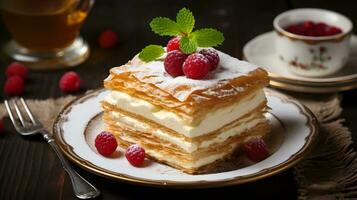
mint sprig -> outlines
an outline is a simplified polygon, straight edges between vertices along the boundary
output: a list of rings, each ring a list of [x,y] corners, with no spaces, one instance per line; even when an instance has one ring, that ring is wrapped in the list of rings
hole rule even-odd
[[[195,40],[191,38],[191,39],[188,37],[182,37],[180,41],[180,49],[183,53],[188,54],[195,52],[198,46],[196,40]]]
[[[162,46],[158,45],[148,45],[140,52],[139,57],[141,60],[145,62],[149,62],[158,58],[162,56],[165,52],[164,48]]]
[[[185,36],[185,34],[187,34],[191,33],[194,27],[195,23],[195,19],[191,11],[185,8],[182,8],[177,14],[176,18],[176,22],[180,28],[181,32],[181,35]]]
[[[168,18],[164,17],[156,17],[150,22],[150,26],[152,30],[152,31],[161,36],[175,36],[181,34],[180,27],[176,22]]]
[[[203,47],[210,47],[217,46],[222,44],[224,40],[224,37],[222,33],[214,29],[210,28],[203,28],[205,29],[201,29],[194,32],[192,34],[196,41],[198,46]]]
[[[181,37],[180,42],[180,50],[184,53],[188,54],[192,53],[196,51],[198,47],[212,47],[217,46],[223,43],[224,39],[223,34],[219,31],[215,29],[211,28],[206,28],[193,31],[195,24],[195,19],[191,11],[186,8],[182,8],[176,15],[176,22],[170,19],[165,17],[156,17],[150,22],[150,26],[153,32],[161,36],[177,36]],[[149,45],[142,50],[139,55],[140,59],[146,62],[149,62],[158,58],[165,52],[162,46],[156,45]]]

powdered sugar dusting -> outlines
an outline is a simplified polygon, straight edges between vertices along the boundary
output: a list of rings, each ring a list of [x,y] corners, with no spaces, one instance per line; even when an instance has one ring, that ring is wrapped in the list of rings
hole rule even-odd
[[[142,82],[154,84],[157,87],[167,92],[180,101],[184,101],[195,91],[208,89],[220,84],[226,84],[230,80],[241,76],[245,76],[258,68],[257,66],[230,56],[217,50],[220,58],[220,61],[216,70],[210,72],[204,80],[198,80],[190,79],[184,76],[175,77],[175,78],[166,73],[163,62],[162,60],[154,61],[147,63],[141,61],[137,56],[130,62],[128,64],[118,68],[114,68],[113,72],[119,74],[125,72],[129,72]]]

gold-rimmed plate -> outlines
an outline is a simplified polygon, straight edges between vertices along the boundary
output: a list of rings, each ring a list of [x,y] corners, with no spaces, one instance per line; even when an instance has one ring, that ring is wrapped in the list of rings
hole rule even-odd
[[[57,118],[53,128],[55,138],[61,149],[68,158],[76,164],[85,169],[98,175],[117,180],[131,183],[165,187],[190,188],[215,187],[244,183],[260,179],[280,172],[292,166],[302,159],[312,145],[317,133],[317,123],[315,118],[311,112],[297,101],[274,91],[266,90],[268,105],[271,109],[267,115],[273,127],[268,141],[268,145],[273,152],[270,157],[258,163],[246,165],[238,165],[233,169],[209,174],[195,175],[191,175],[154,161],[146,160],[144,166],[139,168],[131,166],[126,160],[122,150],[118,148],[111,158],[104,157],[97,153],[94,146],[94,139],[98,133],[105,128],[101,119],[101,113],[100,102],[109,92],[103,89],[85,95],[77,99],[66,106]]]
[[[301,92],[320,93],[344,91],[357,88],[357,36],[353,35],[351,38],[351,51],[349,59],[345,67],[337,73],[326,77],[322,77],[318,78],[297,76],[289,72],[287,67],[288,63],[282,62],[276,54],[275,47],[276,32],[272,31],[260,35],[254,38],[245,45],[243,49],[244,58],[249,62],[256,64],[268,71],[272,86],[281,89]]]

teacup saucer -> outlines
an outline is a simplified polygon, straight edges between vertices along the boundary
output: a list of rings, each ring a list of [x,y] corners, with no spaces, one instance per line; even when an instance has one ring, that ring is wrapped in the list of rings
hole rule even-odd
[[[290,73],[287,68],[287,64],[280,60],[276,54],[275,45],[276,34],[272,31],[260,35],[251,40],[244,46],[243,51],[244,58],[248,61],[257,65],[267,70],[271,79],[271,86],[282,89],[293,91],[315,93],[323,93],[343,91],[357,88],[357,36],[353,34],[351,41],[351,55],[345,67],[336,74],[321,78],[305,77],[300,77]]]

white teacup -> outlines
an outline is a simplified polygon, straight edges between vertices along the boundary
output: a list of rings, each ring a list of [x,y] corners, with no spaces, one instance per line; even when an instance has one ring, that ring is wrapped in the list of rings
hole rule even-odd
[[[332,74],[340,70],[345,64],[348,58],[350,49],[350,40],[352,33],[352,22],[346,17],[338,13],[328,10],[307,8],[305,9],[296,9],[287,11],[282,13],[275,18],[273,23],[276,34],[277,34],[276,45],[277,56],[284,62],[288,63],[288,67],[291,72],[297,75],[313,77],[320,77]],[[299,35],[289,32],[284,29],[288,26],[294,24],[305,21],[323,22],[329,25],[335,26],[341,29],[342,33],[330,36],[320,36],[316,37]]]

